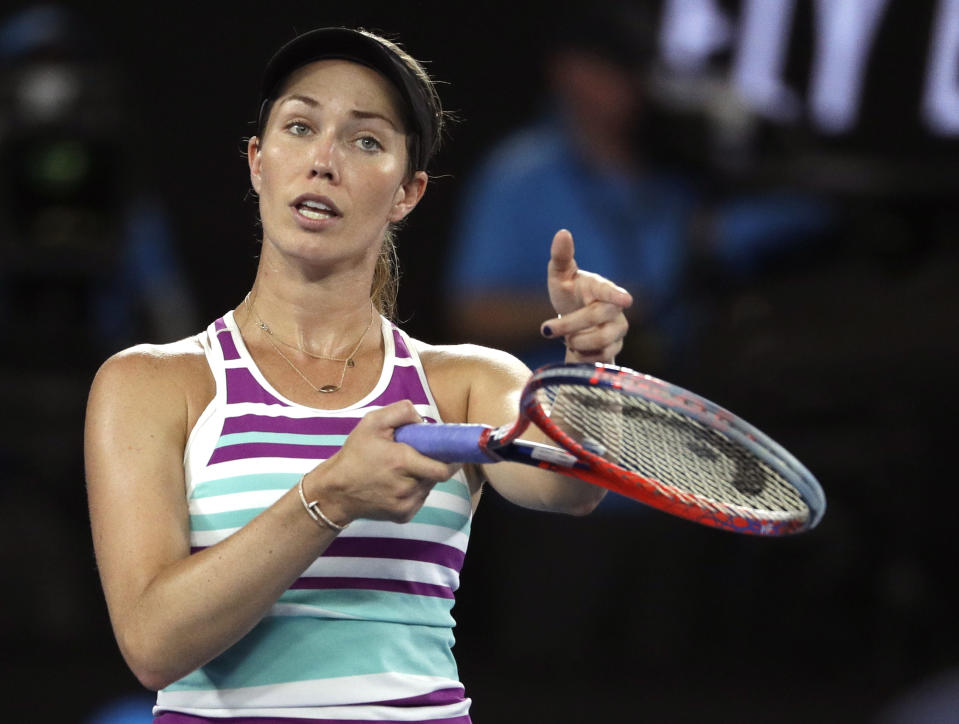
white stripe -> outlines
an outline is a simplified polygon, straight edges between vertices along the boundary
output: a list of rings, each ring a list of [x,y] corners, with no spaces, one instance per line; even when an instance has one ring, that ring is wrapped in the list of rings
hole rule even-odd
[[[352,523],[339,537],[368,537],[391,538],[406,540],[420,540],[439,543],[459,549],[465,553],[468,546],[468,535],[442,526],[414,523],[400,524],[388,522],[362,520]],[[191,547],[209,547],[223,540],[240,528],[225,528],[211,531],[191,531]]]
[[[189,511],[191,515],[204,514],[212,514],[239,510],[264,509],[272,505],[286,493],[286,489],[248,491],[191,499],[189,503]],[[469,501],[450,493],[433,490],[423,506],[452,511],[468,518],[471,513],[471,506]]]
[[[354,419],[358,421],[371,411],[381,409],[383,405],[369,405],[361,409],[333,410],[328,411],[310,408],[286,407],[281,407],[275,404],[255,402],[235,402],[226,407],[229,411],[229,418],[251,415],[276,418],[305,419],[317,418],[317,412],[323,412],[323,418]],[[438,419],[438,411],[428,403],[415,403],[414,407],[420,414]]]
[[[305,459],[264,457],[264,458],[245,459],[226,461],[214,464],[201,471],[202,479],[196,483],[226,478],[253,474],[280,473],[294,473],[299,475],[307,473],[317,465],[317,460]]]
[[[369,578],[418,582],[455,588],[458,577],[453,570],[439,564],[398,559],[347,557],[336,556],[328,557],[323,556],[315,560],[301,576],[306,577],[328,577]]]
[[[399,722],[408,721],[415,722],[435,720],[466,716],[469,712],[471,700],[466,698],[463,702],[437,707],[394,707],[372,706],[326,707],[305,707],[299,708],[283,706],[234,709],[221,708],[213,709],[208,708],[161,706],[154,707],[153,714],[157,715],[166,709],[193,715],[212,718],[223,717],[257,717],[323,719],[353,720],[361,722],[380,721],[386,722],[395,721]]]
[[[406,540],[420,540],[445,544],[466,552],[469,539],[467,535],[458,531],[454,531],[447,527],[420,523],[411,523],[401,524],[389,522],[364,520],[350,525],[339,537],[368,537],[391,538]]]
[[[197,498],[189,500],[189,511],[190,515],[211,514],[252,509],[264,509],[272,505],[287,492],[286,488],[277,490],[262,490],[233,493],[209,497]]]
[[[281,406],[274,403],[254,402],[235,402],[223,407],[230,412],[227,417],[232,418],[247,415],[256,415],[261,417],[307,419],[317,417],[320,412],[323,418],[360,419],[367,414],[367,409],[323,410],[292,405],[288,406]]]
[[[472,512],[471,501],[447,492],[433,489],[424,503],[424,507],[429,507],[452,511],[469,518]]]
[[[341,708],[347,705],[371,701],[385,701],[424,695],[437,690],[451,688],[462,688],[462,683],[443,677],[393,673],[379,673],[253,686],[240,688],[201,691],[193,690],[168,691],[162,689],[158,695],[158,707],[175,707],[180,704],[189,706],[188,712],[210,715],[222,715],[223,710],[234,716],[264,716],[254,712],[256,707],[285,707],[285,716],[308,716],[332,718],[357,718],[354,708]],[[462,708],[461,703],[442,707],[413,707],[413,709],[442,710],[453,708],[452,717]],[[329,701],[331,706],[309,707],[310,702]],[[397,716],[391,707],[375,707],[387,711],[393,717]],[[301,710],[294,707],[307,707]]]

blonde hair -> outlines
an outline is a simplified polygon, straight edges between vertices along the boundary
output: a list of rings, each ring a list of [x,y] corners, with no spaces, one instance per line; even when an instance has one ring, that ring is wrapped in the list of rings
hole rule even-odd
[[[395,240],[395,227],[391,224],[386,231],[375,265],[370,294],[373,303],[378,312],[391,321],[395,317],[398,294],[399,268]]]

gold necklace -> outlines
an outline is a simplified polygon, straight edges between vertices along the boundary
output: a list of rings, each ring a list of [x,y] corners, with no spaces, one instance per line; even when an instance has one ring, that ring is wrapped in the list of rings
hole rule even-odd
[[[314,354],[297,347],[279,341],[287,346],[298,350],[302,353],[315,358],[336,361],[344,363],[338,382],[334,385],[328,384],[318,387],[284,354],[274,340],[275,336],[271,328],[263,321],[255,310],[254,303],[249,292],[243,300],[255,318],[257,326],[268,335],[267,340],[274,349],[301,378],[317,393],[333,393],[340,390],[344,381],[347,368],[354,367],[355,363],[354,357],[373,324],[374,312],[372,301],[369,323],[351,351],[345,359]]]

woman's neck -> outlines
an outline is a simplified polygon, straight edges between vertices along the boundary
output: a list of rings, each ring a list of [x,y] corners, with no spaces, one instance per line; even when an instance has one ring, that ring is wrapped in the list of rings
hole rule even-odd
[[[366,346],[376,340],[375,335],[360,336],[371,326],[375,311],[369,295],[370,281],[356,281],[333,278],[313,281],[292,280],[262,269],[262,264],[248,297],[236,308],[244,327],[249,323],[268,328],[274,339],[298,348],[308,354],[338,358],[351,352],[359,340]]]

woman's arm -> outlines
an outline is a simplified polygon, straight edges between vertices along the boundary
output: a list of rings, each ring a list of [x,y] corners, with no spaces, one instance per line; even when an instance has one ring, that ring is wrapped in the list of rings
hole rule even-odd
[[[548,270],[548,289],[553,308],[560,316],[542,323],[541,331],[545,336],[563,340],[566,347],[565,362],[613,362],[628,328],[624,310],[633,300],[626,291],[600,276],[579,270],[574,259],[573,239],[568,231],[562,230],[554,236]],[[603,488],[565,476],[544,472],[528,466],[500,463],[484,466],[484,474],[495,489],[513,502],[526,507],[581,515],[591,512],[606,494]],[[521,392],[530,375],[529,369],[510,355],[486,350],[480,352],[467,378],[470,382],[467,409],[467,421],[499,426],[516,419]],[[547,442],[547,437],[531,426],[522,437]]]
[[[182,348],[137,348],[109,359],[97,374],[88,401],[85,448],[88,496],[96,557],[114,631],[124,658],[139,680],[150,689],[162,688],[210,660],[246,634],[270,609],[274,602],[333,540],[336,532],[311,520],[294,489],[225,541],[191,555],[182,457],[192,418],[190,403],[208,375],[201,352],[184,352]],[[308,498],[318,500],[325,513],[336,522],[347,523],[358,517],[404,521],[414,516],[434,483],[449,478],[450,469],[391,441],[394,426],[420,420],[412,405],[401,403],[372,413],[362,420],[339,453],[310,472],[303,481]]]
[[[547,472],[530,466],[506,462],[482,465],[481,478],[487,480],[496,491],[515,504],[532,509],[576,515],[587,515],[600,503],[605,493],[605,488],[565,476]],[[517,417],[522,389],[530,375],[529,369],[520,361],[505,353],[483,349],[482,354],[471,367],[467,422],[498,426],[512,422]],[[530,426],[522,435],[523,439],[551,443],[549,439],[534,426]]]

